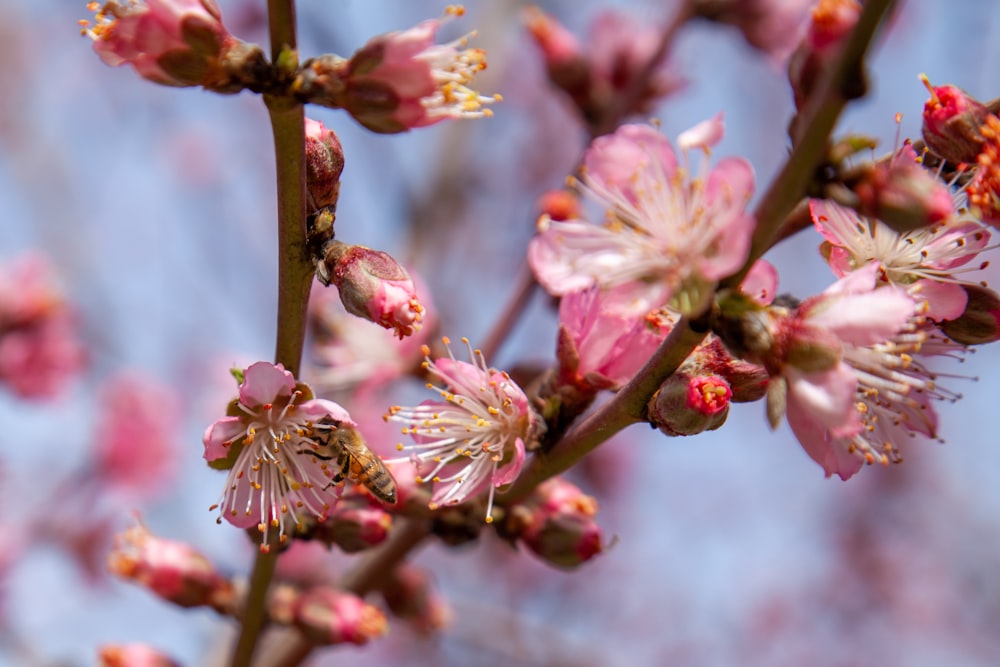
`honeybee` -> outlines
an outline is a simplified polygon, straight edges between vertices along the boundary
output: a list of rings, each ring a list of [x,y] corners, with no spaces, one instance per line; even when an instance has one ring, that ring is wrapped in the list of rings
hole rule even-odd
[[[335,460],[337,469],[331,480],[330,485],[338,484],[347,479],[365,487],[378,499],[389,504],[395,504],[397,500],[396,484],[392,476],[379,457],[370,450],[356,429],[349,426],[340,426],[325,420],[319,422],[332,428],[316,429],[313,436],[316,448],[307,448],[302,452],[323,460]]]

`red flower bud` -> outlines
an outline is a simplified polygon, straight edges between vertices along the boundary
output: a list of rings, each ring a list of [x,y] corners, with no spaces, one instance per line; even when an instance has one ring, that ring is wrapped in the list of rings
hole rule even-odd
[[[144,644],[133,643],[120,645],[106,645],[99,648],[98,655],[98,667],[180,667],[180,663],[175,661],[165,654]]]
[[[335,209],[339,195],[340,179],[344,166],[344,154],[339,140],[334,131],[325,127],[321,121],[305,118],[305,153],[308,195],[310,199],[308,207],[310,213],[323,208]]]
[[[649,403],[648,416],[650,423],[669,436],[686,436],[717,429],[726,422],[732,391],[726,380],[721,377],[690,374],[682,369],[675,373],[662,384]]]
[[[430,576],[423,570],[409,564],[404,563],[391,572],[381,588],[382,595],[391,612],[400,618],[408,620],[420,635],[429,635],[447,626],[451,619],[451,611],[432,584]]]
[[[858,213],[881,220],[896,231],[904,232],[935,224],[951,216],[955,212],[951,193],[948,187],[918,163],[916,155],[908,145],[890,160],[879,163],[861,172],[861,176],[851,187],[859,199]]]
[[[522,503],[511,510],[511,516],[504,530],[522,542],[531,551],[550,564],[564,568],[573,568],[589,560],[603,550],[601,531],[594,519],[598,509],[596,499],[584,494],[574,485],[558,477],[544,482]]]
[[[317,278],[325,285],[336,284],[345,309],[352,314],[374,322],[387,329],[394,329],[400,338],[410,335],[420,328],[424,309],[418,301],[413,283],[408,274],[389,254],[358,245],[350,245],[334,241],[328,245],[323,261],[317,266]]]
[[[365,493],[352,491],[343,495],[331,511],[327,520],[322,523],[315,537],[325,542],[335,544],[347,553],[353,553],[367,549],[384,541],[392,524],[392,516],[384,510],[383,505]]]
[[[108,556],[108,569],[114,574],[136,582],[162,598],[183,607],[209,606],[221,611],[232,610],[234,593],[231,582],[218,573],[213,564],[204,556],[188,545],[180,542],[157,538],[142,525],[137,525],[118,536],[115,548]]]
[[[294,622],[310,642],[319,645],[328,645],[346,643],[362,645],[385,634],[388,628],[386,619],[382,612],[355,595],[325,587],[318,587],[302,593],[296,601],[294,609]]]
[[[854,27],[860,15],[861,5],[855,0],[821,0],[813,11],[806,37],[789,59],[789,77],[792,87],[796,109],[802,109],[825,69],[836,55],[842,42]]]
[[[923,73],[920,77],[931,96],[924,105],[922,133],[925,144],[932,152],[949,161],[969,163],[975,162],[984,142],[980,129],[990,114],[986,107],[959,88],[951,85],[933,87]]]

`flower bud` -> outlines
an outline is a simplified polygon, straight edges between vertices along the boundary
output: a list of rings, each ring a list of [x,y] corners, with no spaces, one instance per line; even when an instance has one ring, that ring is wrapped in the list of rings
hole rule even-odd
[[[143,0],[120,3],[116,0],[110,0],[102,5],[91,3],[96,12],[94,23],[82,21],[83,33],[94,40],[94,49],[106,64],[114,67],[128,63],[145,79],[164,85],[185,87],[198,85],[220,92],[237,92],[253,79],[253,71],[265,64],[263,52],[260,47],[244,44],[230,35],[222,23],[219,9],[214,0]]]
[[[941,331],[952,340],[964,345],[978,345],[1000,340],[1000,295],[991,289],[977,285],[961,284],[968,297],[966,308],[962,315],[955,319],[940,323]]]
[[[926,75],[921,74],[920,78],[932,96],[924,104],[922,134],[925,144],[932,152],[945,159],[954,162],[970,163],[975,162],[984,142],[980,129],[990,114],[986,107],[959,88],[951,85],[933,87]]]
[[[345,164],[343,151],[339,140],[334,131],[325,127],[321,121],[305,118],[305,156],[307,176],[307,188],[309,199],[309,213],[325,208],[335,210],[340,191],[340,178]]]
[[[580,206],[579,197],[571,191],[561,189],[547,191],[537,201],[536,205],[542,215],[547,215],[551,220],[562,221],[578,218],[580,214]]]
[[[452,618],[451,610],[432,584],[430,576],[423,570],[404,562],[390,573],[380,590],[390,611],[398,617],[409,621],[418,633],[425,636],[433,634],[447,626]]]
[[[434,43],[435,35],[443,20],[428,20],[406,31],[389,33],[373,38],[347,61],[336,57],[326,56],[307,61],[292,88],[305,101],[346,110],[361,124],[373,132],[396,133],[434,124],[449,118],[478,118],[492,115],[491,111],[483,108],[500,98],[483,96],[469,87],[478,73],[486,68],[485,51],[466,48],[467,37],[439,45]],[[459,6],[452,6],[446,11],[448,16],[459,16],[465,11]]]
[[[358,245],[350,245],[335,241],[329,244],[324,257],[317,267],[317,279],[325,285],[336,284],[345,309],[352,314],[374,322],[387,329],[394,329],[400,338],[410,335],[420,328],[424,309],[418,301],[413,283],[408,274],[389,254]]]
[[[579,490],[575,485],[557,477],[543,483],[519,505],[512,508],[510,516],[504,527],[504,531],[521,542],[544,561],[561,568],[573,568],[589,560],[603,550],[601,531],[594,519],[598,509],[597,501]]]
[[[807,35],[789,60],[789,77],[792,88],[796,108],[801,110],[814,91],[814,87],[831,61],[835,58],[843,41],[855,26],[860,15],[861,5],[855,0],[821,0],[813,11]]]
[[[314,537],[328,544],[335,544],[347,553],[353,553],[367,549],[384,541],[392,524],[392,516],[384,510],[383,505],[364,493],[352,491],[344,494],[330,512],[328,518],[319,525]]]
[[[98,649],[98,667],[180,667],[180,663],[176,662],[165,654],[144,644],[132,643],[134,644],[110,645],[104,645]]]
[[[302,593],[295,604],[294,613],[294,623],[310,642],[319,645],[330,645],[344,643],[362,645],[385,634],[388,629],[386,619],[382,612],[355,595],[326,587],[317,587]]]
[[[1000,228],[1000,118],[990,113],[980,129],[983,140],[982,147],[975,161],[976,165],[975,174],[972,181],[965,187],[969,211],[983,222],[995,228]]]
[[[142,525],[136,525],[118,536],[115,547],[108,557],[108,570],[114,574],[136,582],[162,598],[183,607],[208,606],[220,611],[231,610],[234,604],[234,591],[231,582],[220,574],[206,557],[188,545],[180,542],[157,538]]]
[[[732,392],[731,401],[736,403],[757,401],[765,395],[770,377],[765,369],[758,365],[731,356],[717,337],[712,336],[694,352],[701,368],[711,373],[721,376],[729,385]]]
[[[951,193],[948,187],[917,162],[917,156],[908,145],[890,160],[866,167],[860,171],[860,177],[850,185],[858,198],[858,213],[879,219],[898,232],[905,232],[935,224],[954,214],[954,206]]]
[[[650,422],[668,436],[686,436],[717,429],[724,424],[728,415],[729,404],[732,394],[729,384],[721,377],[713,375],[709,376],[694,375],[682,370],[678,370],[662,384],[650,401],[648,407],[648,417]]]
[[[549,78],[555,86],[567,92],[574,100],[587,98],[591,84],[590,67],[577,39],[561,23],[535,6],[529,6],[524,15],[525,25],[530,35],[541,50]]]

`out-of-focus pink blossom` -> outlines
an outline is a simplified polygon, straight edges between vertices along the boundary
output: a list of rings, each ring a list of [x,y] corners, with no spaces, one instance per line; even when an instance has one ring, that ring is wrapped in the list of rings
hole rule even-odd
[[[558,221],[543,217],[539,222],[539,234],[530,242],[528,258],[536,277],[551,294],[562,295],[596,285],[604,289],[627,284],[643,286],[653,307],[667,305],[685,315],[702,311],[718,280],[736,271],[746,259],[755,219],[744,209],[753,191],[754,175],[749,163],[739,158],[726,158],[709,170],[707,158],[693,179],[684,152],[682,165],[668,141],[651,126],[625,125],[613,134],[597,138],[585,154],[581,189],[607,208],[602,225],[580,220]],[[706,149],[721,135],[721,114],[686,137],[687,143]]]
[[[805,36],[789,60],[789,79],[792,86],[796,108],[801,110],[813,91],[825,69],[837,54],[840,46],[856,24],[861,12],[861,4],[856,0],[819,0],[812,12],[811,19]]]
[[[604,550],[601,530],[595,520],[598,508],[597,501],[569,482],[557,477],[544,482],[521,503],[511,509],[511,516],[503,529],[512,537],[517,539],[545,562],[564,568],[573,568],[591,559]]]
[[[170,389],[138,374],[123,374],[109,379],[102,388],[100,400],[100,412],[94,436],[95,469],[98,475],[112,488],[136,498],[152,497],[170,483],[176,468],[178,451],[175,442],[178,411],[178,399]]]
[[[951,218],[932,226],[905,232],[897,232],[878,220],[862,217],[852,210],[827,201],[811,200],[810,208],[814,224],[825,240],[823,252],[836,276],[842,277],[871,263],[878,264],[878,281],[906,289],[918,303],[926,303],[926,315],[936,321],[956,318],[963,312],[967,298],[962,286],[961,274],[980,269],[979,265],[968,266],[990,242],[990,232],[974,220]]]
[[[721,20],[733,23],[739,28],[747,42],[752,46],[764,52],[777,61],[784,61],[799,43],[807,27],[809,12],[815,4],[815,0],[734,0],[725,4],[727,13]]]
[[[132,527],[118,536],[116,547],[108,556],[108,568],[113,574],[135,582],[162,598],[183,607],[210,606],[220,611],[233,609],[235,593],[232,583],[220,574],[206,557],[187,544],[154,536],[149,530],[140,524]]]
[[[325,542],[335,544],[346,553],[355,553],[372,547],[384,541],[392,525],[392,516],[385,509],[383,505],[368,494],[354,489],[343,495],[317,532],[315,537]]]
[[[86,361],[85,351],[78,337],[76,317],[55,286],[50,265],[41,255],[28,254],[12,262],[6,267],[0,268],[0,381],[16,394],[24,398],[42,399],[56,396],[83,367]]]
[[[337,286],[342,303],[348,312],[395,331],[400,338],[411,335],[420,328],[424,310],[417,297],[414,284],[406,270],[387,253],[356,245],[349,245],[335,241],[327,246],[325,257],[317,269],[317,278],[325,285],[333,284]]]
[[[563,380],[585,388],[602,389],[614,389],[628,381],[650,357],[669,332],[676,317],[659,310],[637,310],[629,301],[634,290],[633,285],[624,285],[607,291],[602,291],[595,287],[566,295],[560,300],[559,311],[560,327],[557,352]]]
[[[131,643],[133,644],[117,644],[101,646],[98,651],[98,667],[181,667],[180,663],[175,661],[164,653],[145,644]]]
[[[444,628],[450,623],[452,616],[451,609],[437,590],[426,571],[407,563],[403,563],[391,572],[379,589],[390,611],[398,617],[407,620],[418,633],[424,636],[429,636]]]
[[[992,114],[984,105],[959,88],[951,85],[932,86],[927,76],[923,74],[919,76],[931,95],[925,103],[923,112],[922,133],[925,144],[932,152],[945,159],[953,162],[974,163],[982,149],[985,139],[982,133],[982,128]]]
[[[427,20],[408,30],[384,34],[373,38],[351,57],[346,66],[342,81],[343,97],[340,104],[361,124],[375,132],[394,133],[431,125],[449,118],[475,118],[493,115],[491,111],[483,107],[499,99],[482,95],[470,88],[476,75],[486,67],[485,51],[467,48],[468,36],[446,44],[435,44],[435,36],[443,20]],[[464,11],[460,6],[449,6],[445,18],[461,15]]]
[[[323,521],[343,488],[330,483],[335,471],[322,459],[312,455],[317,447],[317,438],[322,430],[355,425],[344,408],[331,401],[313,398],[310,388],[295,382],[294,377],[279,364],[257,362],[244,371],[239,389],[239,399],[230,404],[230,416],[223,417],[208,427],[204,433],[205,459],[215,468],[229,470],[220,505],[220,516],[239,528],[257,527],[263,536],[262,550],[269,550],[271,530],[277,530],[280,544],[287,540],[286,531],[291,523],[299,523],[299,516],[311,516]]]
[[[132,65],[141,77],[160,84],[174,86],[208,85],[215,79],[221,79],[220,60],[225,50],[236,42],[223,25],[220,12],[215,0],[129,0],[123,3],[111,0],[102,5],[95,1],[87,6],[96,12],[93,26],[83,21],[84,33],[94,39],[94,49],[105,63],[111,66]]]
[[[553,17],[531,6],[526,12],[525,24],[530,34],[541,50],[550,81],[570,97],[585,122],[593,126],[614,126],[625,116],[648,112],[657,101],[681,87],[684,81],[672,71],[665,58],[658,54],[663,34],[660,26],[639,22],[618,11],[606,11],[596,16],[589,26],[586,50],[581,47],[579,41]],[[653,57],[662,57],[652,71],[648,69]],[[629,106],[620,107],[623,96],[628,96]],[[637,85],[642,87],[637,91],[631,90]]]
[[[487,522],[492,521],[492,506],[495,489],[513,482],[521,470],[525,457],[525,441],[536,437],[541,422],[530,406],[524,391],[505,373],[488,367],[480,351],[473,351],[467,339],[462,338],[469,350],[471,363],[454,360],[449,347],[449,357],[425,361],[426,372],[444,382],[445,388],[429,386],[440,394],[442,401],[428,401],[416,407],[392,406],[385,419],[404,424],[403,432],[413,436],[415,443],[398,449],[409,453],[420,477],[417,482],[430,481],[435,484],[430,508],[461,503],[488,487]],[[431,351],[425,347],[425,356]]]
[[[388,629],[386,618],[379,609],[365,602],[355,595],[325,587],[317,587],[304,592],[296,601],[293,612],[293,622],[309,641],[318,645],[329,645],[347,643],[362,645],[385,634]]]

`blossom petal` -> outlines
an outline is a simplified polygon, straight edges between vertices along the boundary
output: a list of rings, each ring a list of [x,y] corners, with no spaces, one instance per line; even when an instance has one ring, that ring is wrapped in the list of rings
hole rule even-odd
[[[234,416],[230,417],[223,417],[212,424],[204,431],[203,442],[205,448],[204,457],[206,461],[212,461],[223,459],[228,455],[229,449],[228,445],[246,432],[246,426],[241,418]]]
[[[722,139],[724,132],[723,112],[720,112],[713,117],[700,122],[693,127],[681,133],[678,138],[678,146],[683,150],[694,148],[708,149],[716,145]]]
[[[500,466],[496,469],[492,476],[492,482],[494,486],[499,487],[503,486],[512,482],[517,478],[523,466],[526,456],[525,446],[522,438],[517,438],[514,447],[514,455],[510,462]]]
[[[273,403],[278,396],[291,396],[295,385],[294,376],[281,365],[261,361],[253,364],[244,371],[244,380],[239,389],[240,401],[243,405],[250,407]]]
[[[952,283],[943,283],[933,280],[925,279],[918,281],[910,286],[910,293],[919,301],[925,301],[927,305],[927,317],[937,322],[955,319],[961,316],[965,311],[968,300],[968,293],[960,285]]]
[[[853,371],[845,363],[839,363],[831,370],[808,373],[803,373],[791,367],[786,372],[788,382],[787,411],[790,424],[794,418],[802,424],[813,421],[829,430],[834,437],[841,437],[857,433],[862,426],[854,406],[858,381]]]

